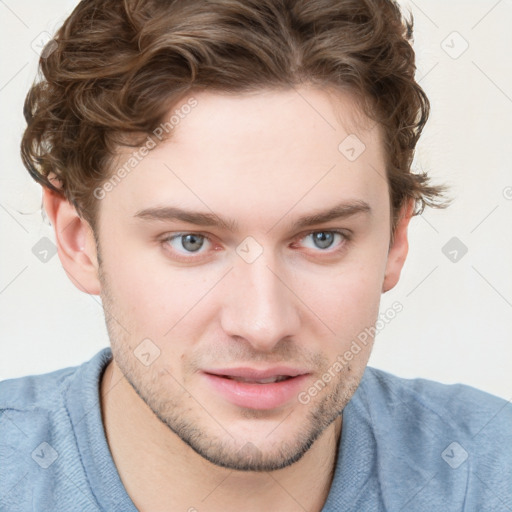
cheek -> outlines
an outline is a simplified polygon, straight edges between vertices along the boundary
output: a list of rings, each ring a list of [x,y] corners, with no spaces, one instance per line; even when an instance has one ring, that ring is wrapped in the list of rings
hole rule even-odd
[[[371,280],[370,276],[360,274],[351,276],[345,279],[340,279],[338,285],[336,296],[337,300],[323,305],[324,311],[328,311],[334,323],[336,332],[349,332],[354,336],[354,330],[359,330],[374,322],[378,314],[378,310],[380,301],[380,286],[376,285],[375,280]]]
[[[166,278],[154,266],[145,261],[141,254],[127,248],[123,252],[122,257],[111,251],[104,251],[102,267],[107,281],[107,286],[110,299],[115,310],[115,315],[123,318],[123,325],[134,340],[143,337],[150,337],[161,333],[161,329],[157,324],[164,321],[167,313],[165,306],[170,302],[164,294],[165,287],[163,282]]]
[[[144,253],[139,251],[137,259],[126,257],[119,264],[115,261],[108,262],[108,281],[117,314],[122,318],[132,340],[148,338],[155,340],[163,350],[168,350],[171,340],[174,347],[178,345],[177,339],[192,339],[193,331],[197,332],[201,327],[209,290],[213,287],[218,279],[214,272],[197,271],[173,268],[162,258],[157,261],[144,261]]]
[[[312,321],[328,326],[329,330],[336,334],[327,337],[332,341],[324,341],[322,350],[328,351],[332,356],[344,351],[361,332],[374,325],[378,317],[381,293],[383,267],[382,263],[378,264],[374,261],[373,266],[368,262],[362,262],[358,265],[349,265],[335,273],[331,271],[324,274],[301,280],[299,296],[308,298],[306,302],[309,308],[315,315]]]

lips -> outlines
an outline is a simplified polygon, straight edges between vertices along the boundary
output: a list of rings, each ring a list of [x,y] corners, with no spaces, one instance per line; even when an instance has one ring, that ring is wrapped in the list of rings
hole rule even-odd
[[[264,379],[254,379],[234,376],[230,376],[220,375],[223,377],[240,382],[260,384],[266,384],[278,382],[289,379],[294,377],[282,375],[271,377]]]
[[[202,371],[202,375],[216,395],[236,406],[240,407],[260,410],[265,409],[273,409],[285,405],[291,401],[304,386],[304,382],[309,374],[301,369],[286,367],[276,367],[264,369],[257,369],[245,367],[228,369],[211,369]]]
[[[219,376],[231,378],[237,378],[251,380],[261,380],[278,377],[294,377],[308,373],[306,370],[283,366],[276,366],[262,369],[258,369],[249,367],[244,367],[213,369],[208,369],[202,370],[206,373]]]

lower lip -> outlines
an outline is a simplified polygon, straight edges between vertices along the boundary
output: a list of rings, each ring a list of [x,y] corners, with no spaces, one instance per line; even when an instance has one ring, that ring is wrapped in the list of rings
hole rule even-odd
[[[226,399],[233,404],[240,407],[261,410],[273,409],[282,406],[297,396],[303,387],[308,375],[306,374],[298,376],[279,382],[264,384],[248,383],[242,382],[211,374],[203,373],[210,385]]]

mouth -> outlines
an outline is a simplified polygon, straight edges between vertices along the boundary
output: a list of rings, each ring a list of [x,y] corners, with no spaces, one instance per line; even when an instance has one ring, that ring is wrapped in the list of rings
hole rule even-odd
[[[202,376],[216,396],[238,407],[261,410],[272,410],[290,404],[297,395],[304,387],[305,381],[310,373],[297,369],[283,368],[274,368],[263,370],[259,370],[248,368],[237,368],[235,369],[212,370],[202,371]]]
[[[295,377],[284,375],[280,375],[263,379],[254,379],[235,376],[223,375],[218,375],[216,376],[221,377],[239,382],[257,384],[267,384],[285,381]]]

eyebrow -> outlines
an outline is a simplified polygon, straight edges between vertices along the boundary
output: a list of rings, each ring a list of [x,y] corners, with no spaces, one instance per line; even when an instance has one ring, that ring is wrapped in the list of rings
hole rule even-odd
[[[193,211],[176,207],[168,206],[159,206],[140,210],[133,217],[145,220],[152,221],[156,220],[169,221],[177,220],[201,226],[215,226],[228,231],[235,232],[238,228],[238,222],[232,219],[225,219],[214,213],[208,213]],[[372,210],[370,206],[367,202],[360,200],[340,203],[331,208],[300,217],[291,224],[290,229],[300,229],[314,225],[336,220],[348,218],[360,213],[372,214]]]

